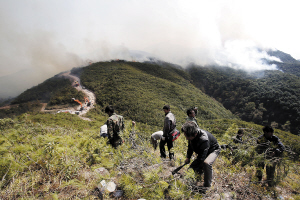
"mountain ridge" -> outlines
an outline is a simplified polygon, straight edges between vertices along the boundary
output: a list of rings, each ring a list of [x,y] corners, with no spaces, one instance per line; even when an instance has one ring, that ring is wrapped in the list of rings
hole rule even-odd
[[[203,92],[213,98],[212,103],[216,99],[232,112],[247,121],[253,121],[258,124],[273,123],[284,130],[291,131],[295,134],[299,134],[300,130],[298,124],[300,119],[298,115],[300,115],[297,111],[299,102],[294,100],[299,92],[299,79],[296,73],[300,68],[296,60],[292,58],[289,54],[277,50],[268,51],[270,56],[276,56],[287,63],[283,63],[275,62],[281,70],[277,71],[261,71],[250,74],[242,70],[237,70],[228,67],[214,66],[203,66],[191,65],[185,69],[178,65],[154,59],[148,61],[143,63],[137,62],[128,62],[123,60],[110,62],[99,62],[85,67],[77,68],[81,70],[72,70],[73,72],[80,71],[77,75],[80,76],[84,71],[92,66],[101,65],[107,65],[107,71],[117,65],[129,65],[140,72],[145,73],[144,76],[151,76],[163,79],[163,84],[167,84],[165,80],[175,85],[168,88],[176,94],[180,96],[180,90],[187,90],[183,88],[191,84],[196,86],[199,90],[194,92],[200,94],[199,91]],[[119,100],[109,102],[108,99],[121,98],[128,99],[127,97],[140,99],[138,98],[138,94],[134,95],[134,87],[127,84],[133,82],[122,73],[133,73],[133,71],[124,70],[114,71],[126,80],[123,84],[127,85],[122,92],[126,92],[128,96],[113,95],[106,92],[106,98],[102,97],[96,99],[103,99],[97,103],[102,106],[111,103],[119,103],[123,106],[121,111],[129,115],[133,115],[135,120],[139,114],[130,113],[125,109],[125,105],[134,104],[134,101],[130,100],[130,103],[118,102]],[[110,82],[107,87],[113,86],[116,82],[100,75],[106,73],[104,69],[99,76],[97,75],[93,81],[83,74],[83,85],[98,93],[99,88],[95,87],[90,83],[100,80],[105,80]],[[151,94],[156,86],[161,84],[150,82],[154,84],[153,87],[145,85],[143,91],[147,98],[151,99]],[[279,99],[274,99],[274,95],[268,94],[268,99],[262,99],[264,93],[258,94],[260,89],[256,86],[257,84],[269,94],[273,89]],[[180,109],[176,106],[183,118],[185,109],[195,103],[188,100],[190,105],[185,105]],[[190,69],[194,66],[199,67],[198,70],[202,71],[203,75],[196,77],[197,72],[193,73]],[[144,108],[139,108],[139,106],[132,106],[137,110],[142,110],[153,114],[154,107],[148,110]],[[161,102],[161,104],[171,103],[165,96],[166,100]],[[137,86],[141,85],[137,80],[133,83]],[[277,113],[285,113],[276,119]],[[222,94],[221,88],[226,91],[227,95]],[[285,86],[280,86],[275,77]],[[189,98],[180,97],[182,102]],[[269,80],[269,85],[264,84],[265,80]],[[156,93],[157,102],[161,101]],[[131,76],[133,81],[138,76]],[[285,94],[292,98],[287,99],[284,95]],[[157,107],[162,107],[154,103],[151,103]],[[117,76],[113,75],[114,79],[118,80]],[[176,97],[171,100],[177,102]],[[116,87],[116,93],[120,92]],[[160,93],[164,93],[160,87]],[[90,76],[95,76],[92,72]],[[140,81],[145,80],[141,77]],[[103,84],[99,81],[98,85]],[[106,76],[112,76],[110,73]],[[249,94],[257,96],[248,96]],[[270,110],[279,110],[274,112]],[[218,116],[215,112],[214,116]],[[66,98],[65,102],[69,101]],[[256,76],[260,74],[259,78]],[[289,108],[287,112],[286,107]],[[207,114],[204,110],[203,113]]]
[[[197,73],[189,73],[166,63],[161,63],[157,65],[153,63],[122,62],[98,62],[83,68],[76,68],[71,71],[81,78],[80,82],[83,86],[96,94],[97,100],[96,107],[84,115],[92,121],[81,120],[79,116],[68,113],[58,113],[54,114],[25,111],[26,113],[8,118],[0,119],[0,145],[2,158],[0,162],[0,173],[1,185],[0,198],[7,199],[25,198],[38,199],[42,198],[49,199],[99,198],[112,199],[120,192],[123,199],[184,199],[188,198],[199,199],[216,199],[222,196],[234,199],[258,199],[299,198],[299,156],[300,152],[299,137],[288,132],[275,128],[276,134],[284,144],[286,148],[283,157],[277,160],[276,187],[267,187],[265,181],[260,182],[255,179],[255,164],[263,158],[255,152],[256,140],[262,133],[262,126],[252,123],[240,120],[220,103],[200,90],[198,86],[214,86],[214,79],[226,80],[226,76],[230,77],[236,71],[225,69],[228,75],[212,73],[213,79],[212,83],[208,82],[204,85],[198,85],[194,77]],[[186,109],[192,106],[198,106],[197,122],[201,128],[210,132],[216,137],[220,145],[232,145],[232,139],[239,129],[243,129],[245,143],[240,145],[233,152],[228,148],[222,150],[214,165],[214,179],[212,187],[203,193],[195,180],[195,173],[187,168],[181,169],[180,174],[171,175],[171,171],[182,164],[185,159],[187,148],[187,142],[184,136],[179,137],[174,144],[175,160],[171,162],[160,159],[159,152],[154,150],[150,143],[150,135],[163,127],[164,113],[162,109],[163,104],[171,104],[171,111],[176,115],[178,131],[185,121]],[[70,81],[56,77],[48,80],[24,92],[19,99],[25,104],[30,104],[23,99],[34,100],[40,98],[50,103],[52,98],[66,103],[77,94],[70,91],[75,90]],[[104,113],[104,107],[109,104],[114,105],[117,113],[124,115],[125,129],[121,135],[124,143],[116,149],[107,144],[107,139],[99,136],[99,129],[106,121],[108,116]],[[117,185],[116,192],[107,192],[101,183],[108,180]],[[240,73],[234,80],[242,83],[244,74]],[[227,86],[224,82],[217,87],[221,90]],[[228,91],[228,100],[235,97]],[[232,82],[231,91],[237,91]],[[245,84],[243,90],[247,91],[249,85]],[[252,82],[258,79],[250,76]],[[58,82],[61,89],[56,91]],[[136,127],[132,125],[132,120],[136,122]],[[252,108],[252,103],[246,106]],[[46,91],[48,96],[43,95]],[[280,74],[284,72],[276,71]]]

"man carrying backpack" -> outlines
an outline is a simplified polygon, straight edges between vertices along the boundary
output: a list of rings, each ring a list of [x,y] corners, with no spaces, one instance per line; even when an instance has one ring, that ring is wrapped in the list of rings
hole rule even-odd
[[[124,123],[123,116],[119,115],[117,115],[114,111],[114,110],[113,106],[110,105],[105,108],[105,113],[107,113],[109,117],[106,123],[107,125],[107,133],[109,141],[110,144],[115,148],[122,144],[122,139],[120,136],[120,132],[121,134],[124,128]]]

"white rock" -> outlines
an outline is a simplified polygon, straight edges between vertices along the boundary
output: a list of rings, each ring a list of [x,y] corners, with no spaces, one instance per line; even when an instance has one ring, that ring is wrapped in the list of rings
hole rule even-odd
[[[115,183],[111,181],[110,183],[109,181],[106,187],[106,189],[110,192],[111,192],[115,191],[116,187],[116,184]]]

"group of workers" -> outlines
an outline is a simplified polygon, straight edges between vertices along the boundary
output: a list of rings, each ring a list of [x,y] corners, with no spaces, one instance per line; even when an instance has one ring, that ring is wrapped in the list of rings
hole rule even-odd
[[[212,184],[213,172],[212,166],[221,151],[221,147],[215,137],[209,132],[199,128],[195,115],[197,114],[197,107],[194,107],[187,110],[187,117],[186,122],[182,125],[181,130],[188,142],[185,164],[189,164],[194,151],[197,155],[196,159],[191,163],[189,168],[193,169],[195,173],[199,175],[204,173],[204,182],[203,187],[209,188]],[[163,130],[155,132],[151,136],[151,143],[155,150],[159,144],[160,156],[162,159],[166,159],[165,145],[167,145],[170,160],[174,160],[173,143],[179,136],[181,132],[176,129],[176,119],[174,114],[172,113],[169,105],[162,106],[165,116]],[[108,142],[115,148],[123,143],[119,133],[124,129],[124,124],[123,117],[115,113],[112,106],[107,106],[105,110],[109,117],[105,125],[101,127],[100,131],[103,136],[108,136]],[[273,135],[274,129],[270,126],[265,126],[263,129],[263,135],[257,138],[257,145],[256,149],[259,154],[264,154],[271,144],[276,147],[275,150],[268,154],[268,158],[281,156],[285,148],[277,136]],[[267,181],[269,186],[274,186],[274,177],[276,162],[266,164],[263,160],[257,165],[256,176],[260,182],[262,180],[263,170],[266,165]],[[234,143],[244,143],[243,138],[243,131],[241,128],[234,139]]]
[[[180,131],[184,133],[185,137],[188,141],[188,147],[186,157],[185,164],[189,164],[192,156],[194,152],[198,155],[196,159],[191,163],[190,168],[194,170],[196,174],[202,174],[204,171],[204,187],[210,187],[212,182],[213,173],[212,166],[218,156],[220,152],[221,148],[216,139],[210,132],[200,129],[197,122],[195,116],[198,108],[194,107],[187,110],[187,114],[188,116],[186,122],[182,126]],[[170,160],[174,159],[173,142],[177,139],[178,135],[174,138],[174,133],[180,132],[176,128],[176,119],[173,113],[172,113],[169,105],[165,105],[163,109],[165,116],[163,131],[153,133],[151,137],[151,142],[156,149],[159,140],[160,154],[161,158],[166,158],[165,147],[166,142],[169,153],[169,158]]]

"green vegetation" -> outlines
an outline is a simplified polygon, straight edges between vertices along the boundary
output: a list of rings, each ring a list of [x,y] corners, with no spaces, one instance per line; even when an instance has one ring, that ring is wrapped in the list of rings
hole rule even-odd
[[[49,79],[40,84],[29,89],[25,91],[12,101],[12,104],[17,104],[26,103],[32,101],[37,101],[50,103],[50,105],[59,104],[65,104],[69,102],[71,102],[71,98],[78,98],[83,101],[84,100],[82,92],[78,92],[75,88],[71,87],[71,83],[70,80],[63,77],[57,75],[52,78]]]
[[[298,135],[300,134],[300,100],[300,79],[296,76],[278,71],[267,71],[261,72],[263,76],[260,78],[255,78],[243,71],[238,71],[230,68],[220,67],[199,67],[195,66],[188,69],[188,70],[196,87],[220,102],[228,109],[243,120],[247,121],[251,121],[261,125],[266,124],[271,124],[275,127],[292,133]]]
[[[103,107],[109,104],[116,106],[116,109],[124,116],[136,121],[151,125],[162,126],[164,113],[162,111],[163,105],[170,104],[172,112],[177,116],[179,124],[183,123],[186,116],[186,110],[193,106],[198,106],[199,118],[204,119],[235,118],[235,116],[223,107],[221,104],[202,93],[199,89],[195,88],[189,81],[183,78],[188,76],[184,71],[177,69],[170,70],[167,68],[152,64],[140,63],[96,63],[85,68],[82,73],[81,80],[82,84],[89,89],[95,92],[98,104]]]
[[[78,105],[78,103],[71,100],[73,98],[79,99],[82,102],[84,102],[84,94],[80,91],[76,90],[71,84],[70,80],[58,75],[47,80],[40,84],[25,91],[16,98],[11,101],[11,105],[6,109],[0,109],[0,119],[8,117],[13,118],[11,117],[17,116],[23,113],[36,113],[40,111],[42,107],[42,102],[47,103],[47,109],[51,109],[57,107],[57,105],[61,107],[73,107]]]
[[[193,172],[186,167],[181,170],[182,176],[171,175],[171,166],[160,160],[158,151],[153,151],[149,139],[153,131],[151,126],[139,123],[133,131],[130,120],[125,121],[125,130],[122,136],[124,143],[117,150],[106,144],[107,139],[99,137],[99,128],[105,121],[107,116],[99,110],[98,120],[90,121],[81,120],[78,116],[67,113],[54,114],[40,114],[32,115],[24,114],[14,119],[6,118],[0,120],[0,151],[1,155],[0,168],[1,189],[0,194],[0,199],[14,199],[18,198],[29,199],[72,199],[76,198],[83,199],[95,199],[99,194],[98,187],[102,192],[104,199],[111,198],[113,194],[101,189],[101,181],[114,181],[117,185],[118,189],[123,191],[123,198],[128,199],[148,198],[155,199],[183,199],[190,198],[194,199],[212,197],[216,194],[222,195],[229,194],[239,198],[257,199],[271,196],[275,199],[281,195],[273,187],[266,190],[265,186],[261,187],[259,183],[255,183],[255,161],[258,157],[253,150],[255,146],[252,139],[260,135],[261,126],[233,119],[200,120],[201,128],[211,131],[217,138],[221,144],[229,144],[239,128],[244,128],[245,136],[249,138],[249,143],[232,153],[227,150],[222,152],[214,165],[215,179],[212,189],[203,194],[195,187],[195,177]],[[278,187],[291,197],[296,197],[297,191],[299,192],[299,162],[295,156],[285,151],[285,157],[280,162],[280,166],[277,171],[276,179]],[[175,166],[179,166],[185,158],[187,143],[182,135],[175,143],[174,149],[176,153]],[[300,146],[296,141],[299,137],[276,129],[276,135],[280,137],[284,144],[291,144],[294,152],[300,152]],[[101,166],[108,170],[109,174],[101,174],[94,171]],[[135,142],[135,148],[131,145]]]
[[[3,118],[12,118],[21,114],[28,112],[34,113],[38,113],[41,110],[42,106],[40,102],[38,101],[32,101],[34,102],[29,102],[16,105],[10,105],[10,108],[4,109],[0,109],[0,119]]]
[[[233,199],[276,199],[282,197],[300,199],[299,157],[300,151],[299,136],[281,130],[295,130],[295,122],[286,114],[298,108],[298,81],[295,77],[277,72],[266,72],[264,78],[256,79],[242,72],[230,69],[202,68],[195,67],[186,71],[167,63],[162,64],[126,62],[99,62],[83,68],[73,69],[73,73],[80,75],[82,85],[95,92],[97,100],[95,107],[84,116],[93,121],[82,120],[79,116],[67,113],[49,114],[40,112],[40,102],[47,102],[49,106],[67,106],[73,97],[83,101],[83,95],[71,86],[70,81],[56,76],[25,92],[13,102],[19,106],[1,111],[0,128],[0,199],[95,199],[101,196],[105,199],[114,198],[115,193],[109,193],[100,185],[103,180],[116,182],[117,189],[123,191],[122,199],[136,199],[140,198],[151,199],[217,199],[229,197]],[[180,170],[181,175],[172,175],[170,171],[184,163],[188,143],[183,135],[174,142],[175,164],[160,159],[158,150],[154,151],[150,143],[150,135],[154,132],[162,129],[164,116],[162,106],[168,103],[176,117],[178,130],[185,121],[187,108],[198,106],[198,122],[200,127],[212,133],[221,145],[226,144],[232,145],[232,138],[239,128],[244,128],[246,144],[238,145],[238,149],[231,151],[229,149],[223,150],[213,166],[214,170],[214,184],[206,193],[201,192],[201,187],[197,187],[194,172],[185,167]],[[276,187],[270,188],[255,179],[256,161],[264,158],[255,152],[256,138],[262,134],[262,124],[267,122],[277,125],[275,133],[287,148],[283,157],[277,160],[278,166],[276,173]],[[107,104],[114,105],[117,113],[123,115],[126,121],[123,136],[124,143],[117,150],[106,144],[107,139],[99,137],[99,130],[108,117],[103,111]],[[110,173],[104,174],[96,172],[102,166]],[[233,113],[252,122],[241,121]],[[138,123],[134,129],[131,124],[132,119]],[[223,105],[230,108],[232,112],[225,109]],[[276,121],[278,117],[282,121],[286,117],[284,122]],[[273,92],[271,84],[276,85]],[[285,108],[285,112],[278,111]],[[214,99],[205,94],[212,95]],[[281,80],[281,84],[275,82]],[[272,93],[276,99],[272,98]]]
[[[66,86],[56,91],[51,97],[48,103],[49,106],[54,105],[75,105],[78,104],[70,99],[72,98],[78,99],[82,102],[84,102],[84,94],[80,91],[76,90],[75,88],[70,85],[66,85]]]
[[[296,76],[300,77],[300,61],[299,61],[295,59],[290,55],[285,53],[278,50],[272,51],[274,50],[269,50],[268,53],[271,56],[276,56],[274,57],[280,58],[281,62],[271,61],[273,62],[266,62],[269,63],[271,66],[271,64],[275,64],[279,70],[281,70],[286,73],[292,74]]]

